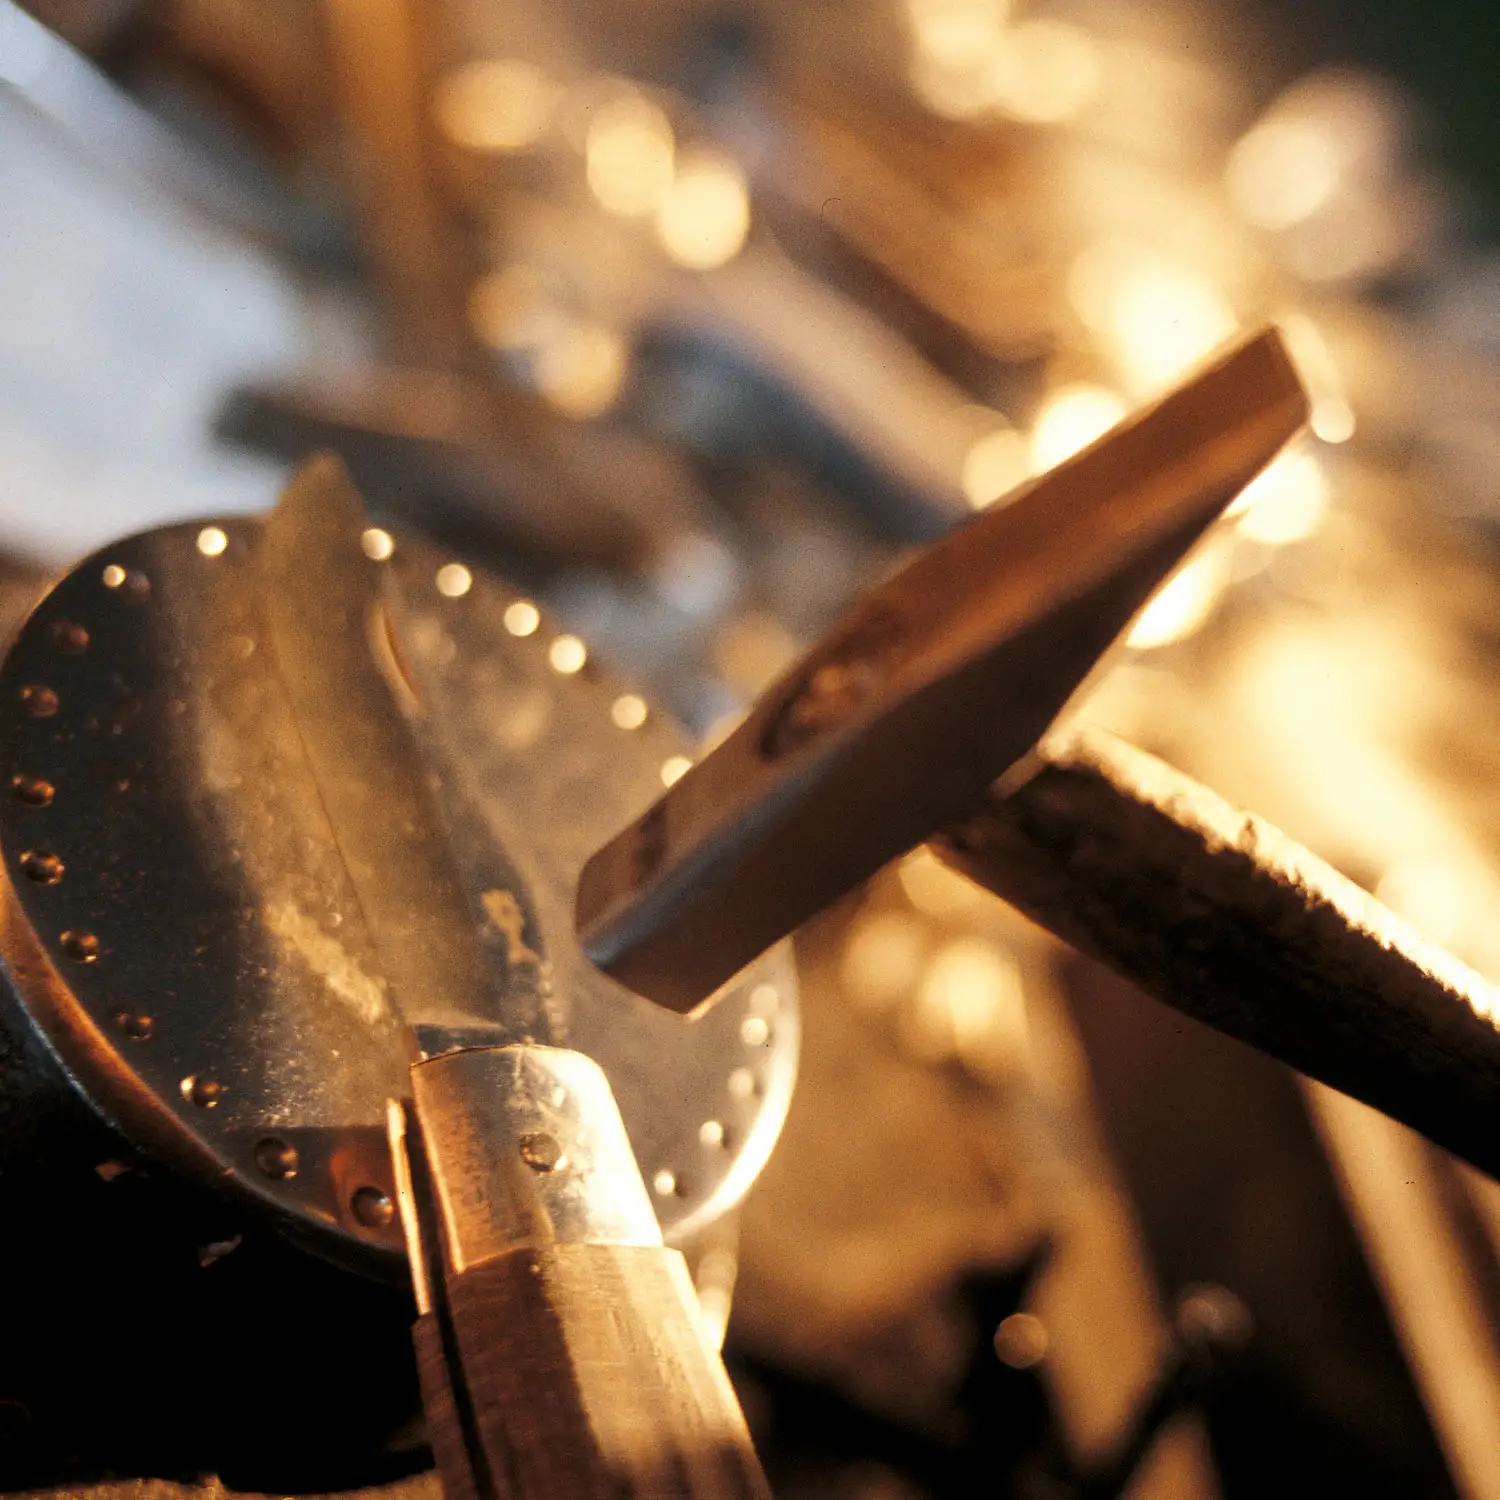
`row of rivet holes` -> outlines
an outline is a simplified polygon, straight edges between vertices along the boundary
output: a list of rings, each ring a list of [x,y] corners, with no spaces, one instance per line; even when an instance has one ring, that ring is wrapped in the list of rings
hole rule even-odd
[[[742,1044],[751,1048],[768,1046],[771,1035],[771,1021],[780,1001],[774,986],[763,984],[756,987],[750,998],[751,1012],[740,1025]],[[548,648],[548,664],[561,675],[574,675],[587,662],[587,645],[575,635],[558,634]],[[542,624],[538,607],[528,600],[514,600],[502,614],[502,624],[514,638],[532,637]],[[457,599],[469,594],[474,581],[470,569],[454,561],[438,568],[434,585],[444,598]],[[639,695],[628,693],[614,699],[610,716],[618,728],[631,731],[645,724],[649,707]],[[394,539],[380,527],[364,531],[361,543],[367,556],[375,561],[386,561],[394,554]],[[727,1081],[731,1096],[742,1101],[752,1097],[759,1084],[749,1068],[736,1068]],[[699,1127],[699,1141],[705,1149],[727,1149],[730,1143],[724,1124],[711,1118]],[[665,1167],[654,1174],[651,1186],[660,1197],[672,1197],[686,1191],[676,1174]],[[679,755],[668,758],[659,770],[663,785],[671,787],[693,764],[688,757]],[[528,1154],[523,1140],[522,1155],[535,1170],[552,1170]]]
[[[394,1205],[388,1193],[374,1185],[362,1185],[351,1194],[350,1208],[357,1222],[371,1229],[386,1228],[394,1219]],[[284,1181],[296,1176],[301,1164],[295,1146],[269,1137],[258,1144],[253,1155],[257,1167],[270,1179]],[[102,571],[101,582],[126,603],[141,604],[150,598],[150,582],[145,573],[110,563]],[[21,871],[30,879],[44,885],[59,885],[66,871],[62,858],[49,851],[28,850],[20,856]],[[190,1075],[180,1081],[182,1096],[196,1107],[210,1109],[217,1107],[225,1093],[224,1084],[208,1075]],[[46,720],[57,713],[61,704],[55,689],[39,684],[24,685],[19,694],[23,711],[33,719]],[[16,797],[29,806],[43,808],[53,804],[56,788],[49,780],[21,772],[11,779]],[[97,963],[101,947],[96,933],[69,929],[59,936],[64,954],[77,963]],[[68,654],[80,654],[90,647],[88,630],[74,622],[55,622],[51,632],[55,647]],[[154,1034],[154,1020],[148,1015],[122,1008],[112,1016],[122,1033],[132,1041],[144,1041]],[[218,527],[207,527],[197,537],[198,550],[206,557],[217,557],[227,549],[227,535]]]
[[[752,1014],[741,1023],[741,1039],[747,1047],[766,1046],[770,1038],[770,1020],[779,1002],[774,986],[759,985],[751,996]],[[294,1146],[269,1137],[258,1144],[254,1154],[257,1167],[268,1177],[283,1181],[296,1175],[300,1163]],[[374,1187],[362,1187],[354,1193],[351,1205],[357,1219],[372,1228],[390,1224],[394,1212],[388,1195]],[[587,648],[577,636],[560,633],[549,646],[548,663],[563,676],[579,672],[587,661]],[[149,580],[141,573],[112,564],[103,569],[102,582],[130,602],[143,602],[150,594]],[[519,639],[535,634],[541,623],[540,611],[530,601],[514,600],[502,617],[506,630]],[[21,858],[24,873],[41,883],[57,884],[63,876],[63,862],[55,855],[31,850]],[[611,707],[611,718],[620,729],[633,730],[645,723],[649,708],[637,694],[622,694]],[[460,563],[448,563],[439,569],[434,583],[444,598],[461,598],[472,588],[472,574]],[[198,1107],[216,1108],[224,1092],[222,1084],[211,1078],[194,1076],[181,1081],[183,1096]],[[45,718],[57,713],[58,697],[51,688],[30,685],[22,690],[22,705],[32,717]],[[94,933],[68,931],[62,935],[63,950],[78,962],[97,961],[99,945]],[[40,778],[16,776],[16,793],[31,805],[50,805],[54,788]],[[81,626],[61,621],[53,630],[59,648],[76,654],[88,648],[88,634]],[[394,540],[382,529],[369,528],[361,539],[367,556],[381,562],[394,554]],[[206,527],[198,535],[197,548],[206,557],[219,557],[227,549],[228,537],[219,527]],[[122,1011],[115,1018],[128,1037],[139,1040],[151,1036],[152,1018]],[[740,1067],[728,1079],[731,1095],[748,1099],[758,1087],[752,1071]],[[728,1144],[723,1123],[709,1119],[699,1128],[700,1143],[706,1148],[722,1148]],[[686,756],[672,756],[662,764],[663,785],[672,785],[692,764]],[[676,1174],[663,1168],[653,1176],[653,1188],[660,1196],[673,1196],[681,1190]],[[527,1153],[523,1142],[522,1154],[536,1170],[552,1170],[538,1150]]]
[[[547,652],[548,665],[562,677],[579,673],[588,661],[588,647],[578,636],[562,632],[551,639]],[[529,600],[513,600],[503,612],[502,623],[509,634],[520,639],[536,635],[543,621],[539,608]],[[616,698],[611,706],[611,720],[621,730],[632,731],[644,725],[650,712],[646,701],[635,693],[625,693]],[[473,585],[473,574],[461,563],[451,562],[438,567],[434,581],[438,593],[447,599],[460,599],[469,593]],[[362,535],[363,552],[373,561],[382,562],[392,558],[396,545],[390,533],[380,528],[368,528]],[[663,785],[672,786],[692,765],[690,758],[679,755],[667,758],[659,769]]]

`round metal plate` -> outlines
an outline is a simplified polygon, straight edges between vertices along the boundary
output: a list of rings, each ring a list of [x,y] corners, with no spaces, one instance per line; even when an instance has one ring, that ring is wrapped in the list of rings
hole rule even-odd
[[[407,1092],[399,1034],[347,877],[315,822],[322,816],[286,702],[267,663],[248,562],[259,523],[230,519],[145,533],[90,557],[50,592],[23,626],[0,670],[0,849],[6,877],[0,943],[14,992],[92,1103],[145,1148],[253,1196],[329,1252],[395,1274],[401,1254],[383,1126],[386,1098]],[[400,636],[429,711],[462,870],[493,868],[496,853],[519,874],[531,907],[519,924],[492,913],[503,939],[544,948],[570,1044],[594,1057],[608,1074],[669,1241],[688,1237],[738,1200],[770,1152],[789,1102],[798,1043],[794,970],[784,945],[743,973],[702,1017],[686,1022],[626,992],[587,963],[573,938],[572,901],[577,872],[591,850],[646,808],[684,748],[680,732],[597,670],[585,651],[497,581],[400,539],[389,561],[404,600]]]

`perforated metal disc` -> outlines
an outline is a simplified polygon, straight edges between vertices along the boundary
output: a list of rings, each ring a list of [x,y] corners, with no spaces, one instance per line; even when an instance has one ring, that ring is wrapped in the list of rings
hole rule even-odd
[[[150,532],[93,555],[50,592],[22,628],[0,671],[0,848],[6,876],[0,941],[11,989],[91,1102],[145,1149],[253,1197],[329,1252],[396,1274],[402,1247],[385,1205],[392,1189],[383,1125],[386,1098],[406,1091],[398,1032],[348,880],[318,829],[319,804],[262,637],[249,564],[260,523],[229,519]],[[568,1041],[606,1069],[669,1239],[682,1239],[731,1205],[749,1185],[775,1140],[790,1096],[797,1046],[796,994],[789,954],[781,948],[744,973],[701,1019],[686,1022],[626,992],[586,963],[572,936],[573,883],[586,855],[660,794],[664,764],[685,751],[679,732],[602,674],[502,584],[400,539],[390,560],[403,600],[401,641],[428,702],[435,763],[466,875],[479,882],[498,860],[520,879],[524,922],[498,909],[485,941],[523,944],[545,954]]]

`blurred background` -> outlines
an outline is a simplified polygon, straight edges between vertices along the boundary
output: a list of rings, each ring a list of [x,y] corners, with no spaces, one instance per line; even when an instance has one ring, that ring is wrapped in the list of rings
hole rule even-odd
[[[0,0],[0,537],[15,595],[111,537],[176,518],[264,509],[301,455],[338,448],[381,519],[500,572],[710,743],[863,583],[1154,397],[1237,328],[1278,321],[1313,397],[1312,423],[1145,611],[1081,711],[1271,818],[1492,979],[1500,971],[1500,281],[1500,127],[1492,103],[1500,20],[1490,5],[1338,0],[724,0],[31,0]],[[787,1132],[715,1273],[736,1291],[726,1350],[778,1495],[893,1500],[931,1496],[1500,1496],[1500,1191],[1397,1126],[1150,1002],[917,852],[802,934],[806,1051]]]

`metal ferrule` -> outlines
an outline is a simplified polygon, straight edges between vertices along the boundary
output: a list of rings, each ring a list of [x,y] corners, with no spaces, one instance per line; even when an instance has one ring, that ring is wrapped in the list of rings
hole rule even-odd
[[[659,1246],[663,1238],[606,1076],[592,1059],[573,1051],[532,1044],[454,1052],[412,1067],[412,1089],[451,1270],[456,1273],[519,1248],[557,1242]]]

